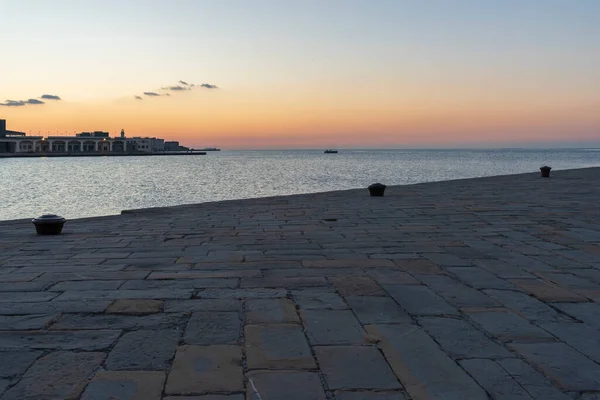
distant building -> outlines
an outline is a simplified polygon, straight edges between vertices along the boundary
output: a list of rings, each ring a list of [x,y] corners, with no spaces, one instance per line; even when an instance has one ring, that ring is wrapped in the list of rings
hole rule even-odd
[[[180,150],[180,145],[178,141],[165,141],[164,144],[164,150],[167,151],[176,151]]]
[[[76,137],[94,137],[109,138],[110,136],[108,132],[99,131],[95,131],[93,132],[83,132],[76,134]]]
[[[130,150],[134,152],[161,152],[165,150],[165,144],[164,139],[157,138],[143,137],[134,137],[132,138],[127,138],[127,144]]]
[[[6,120],[2,119],[0,119],[0,137],[4,137],[6,134]]]

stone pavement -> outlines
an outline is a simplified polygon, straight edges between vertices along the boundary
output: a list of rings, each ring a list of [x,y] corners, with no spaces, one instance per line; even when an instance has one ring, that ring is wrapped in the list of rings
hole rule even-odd
[[[552,179],[540,179],[539,173],[387,188],[386,198],[371,198],[365,189],[318,194],[224,202],[126,213],[119,216],[68,221],[63,236],[37,237],[29,221],[0,222],[0,399],[256,400],[539,399],[600,399],[600,168],[552,172]]]

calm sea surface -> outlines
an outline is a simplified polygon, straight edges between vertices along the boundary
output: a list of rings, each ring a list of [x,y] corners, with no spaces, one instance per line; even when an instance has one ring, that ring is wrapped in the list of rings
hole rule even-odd
[[[539,166],[550,165],[554,170],[600,166],[600,150],[342,150],[337,154],[325,154],[321,151],[232,151],[210,152],[205,156],[184,156],[0,159],[0,220],[30,218],[46,213],[53,213],[72,218],[117,214],[124,209],[129,209],[279,195],[316,192],[365,187],[375,182],[393,185],[538,171]]]

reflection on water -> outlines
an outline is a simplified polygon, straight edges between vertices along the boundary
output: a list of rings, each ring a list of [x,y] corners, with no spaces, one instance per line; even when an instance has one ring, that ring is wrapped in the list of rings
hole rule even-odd
[[[336,154],[325,154],[321,151],[224,151],[197,156],[0,159],[0,220],[35,217],[48,211],[70,218],[116,214],[125,209],[152,207],[266,196],[324,191],[365,187],[377,181],[390,185],[537,171],[539,167],[546,164],[558,169],[600,166],[600,152],[580,150],[343,150]]]

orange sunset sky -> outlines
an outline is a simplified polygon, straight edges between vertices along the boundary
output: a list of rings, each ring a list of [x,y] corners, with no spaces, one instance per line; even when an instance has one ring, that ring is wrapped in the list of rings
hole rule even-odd
[[[8,129],[51,135],[103,129],[117,135],[124,128],[128,136],[159,136],[195,147],[214,146],[228,149],[354,147],[549,147],[600,145],[600,1],[437,0],[328,0],[280,1],[272,0],[88,1],[0,0],[0,118],[7,119]]]

